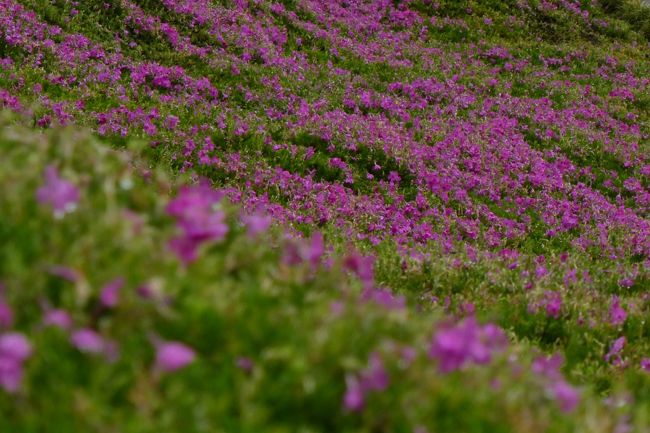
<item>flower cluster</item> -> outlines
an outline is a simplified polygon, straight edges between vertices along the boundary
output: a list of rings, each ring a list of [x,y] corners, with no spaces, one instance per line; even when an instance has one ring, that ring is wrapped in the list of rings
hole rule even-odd
[[[441,372],[448,373],[461,368],[469,364],[475,364],[482,365],[491,362],[494,354],[503,351],[507,346],[508,341],[503,331],[497,326],[493,324],[480,325],[474,318],[470,317],[457,324],[444,326],[435,333],[429,351],[429,356],[437,361]]]

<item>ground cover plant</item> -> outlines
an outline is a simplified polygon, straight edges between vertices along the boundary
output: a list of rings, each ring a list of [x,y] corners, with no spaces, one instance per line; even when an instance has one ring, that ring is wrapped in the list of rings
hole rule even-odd
[[[552,431],[621,432],[650,430],[650,11],[637,2],[606,0],[401,1],[133,0],[0,0],[0,278],[0,426],[3,431],[124,431],[325,432]]]

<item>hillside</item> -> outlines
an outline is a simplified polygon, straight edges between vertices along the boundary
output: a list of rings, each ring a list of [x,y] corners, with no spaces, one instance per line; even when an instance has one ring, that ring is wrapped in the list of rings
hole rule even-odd
[[[437,432],[650,432],[650,97],[650,8],[620,0],[414,0],[408,1],[230,0],[0,0],[0,196],[0,431]]]

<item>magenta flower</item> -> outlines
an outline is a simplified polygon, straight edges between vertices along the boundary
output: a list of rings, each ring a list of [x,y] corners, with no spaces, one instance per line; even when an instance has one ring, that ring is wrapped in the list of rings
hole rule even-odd
[[[645,358],[640,361],[640,367],[645,371],[650,373],[650,358]]]
[[[626,343],[626,337],[622,336],[615,340],[610,347],[609,351],[605,356],[605,360],[615,365],[620,365],[622,362],[621,356],[621,352],[624,347]]]
[[[560,369],[564,361],[562,354],[558,353],[549,356],[540,356],[535,359],[532,364],[532,368],[533,372],[537,374],[545,377],[549,379],[556,380],[561,379],[562,375],[561,374]]]
[[[23,373],[22,363],[13,359],[5,357],[0,357],[0,385],[6,392],[13,393],[19,389],[22,381]]]
[[[75,210],[80,196],[79,192],[75,185],[59,176],[58,172],[55,166],[51,165],[46,168],[44,176],[44,185],[37,190],[36,195],[37,201],[42,204],[47,204],[51,206],[54,212],[55,217],[60,218],[66,214]]]
[[[343,402],[345,409],[352,411],[359,411],[363,408],[365,401],[364,397],[364,393],[362,389],[358,379],[352,375],[348,375],[346,378],[346,391],[344,395]]]
[[[405,308],[406,301],[403,295],[395,295],[388,290],[382,289],[366,288],[362,294],[361,299],[364,301],[369,301],[371,300],[389,310],[400,310]]]
[[[69,314],[69,313],[64,310],[60,309],[54,309],[46,312],[43,320],[43,324],[47,326],[51,326],[58,327],[64,330],[69,330],[72,326],[72,319]]]
[[[0,296],[0,327],[9,327],[13,324],[14,318],[13,311],[9,305]]]
[[[562,305],[562,297],[560,293],[551,291],[547,291],[545,294],[545,304],[546,312],[547,316],[553,318],[558,319],[560,316]]]
[[[389,386],[389,377],[381,358],[377,353],[372,353],[369,358],[368,365],[361,373],[360,379],[361,387],[365,392],[372,391],[383,391]]]
[[[578,404],[580,400],[580,395],[579,391],[563,380],[559,380],[552,385],[552,391],[555,397],[559,404],[562,411],[567,413],[573,411]]]
[[[617,326],[623,324],[627,318],[627,314],[625,310],[621,307],[620,302],[618,296],[613,296],[611,302],[609,311],[610,317],[610,324]]]
[[[178,342],[162,342],[157,345],[157,351],[155,364],[157,369],[166,372],[172,372],[184,368],[195,360],[196,355],[193,349],[182,343]]]
[[[60,265],[54,265],[48,268],[48,272],[52,275],[62,278],[70,282],[74,283],[78,281],[81,277],[80,273],[74,269],[66,266]]]
[[[374,279],[374,271],[373,267],[374,261],[374,257],[370,256],[362,256],[356,253],[352,253],[344,259],[344,267],[356,274],[366,287],[370,287],[373,283]]]
[[[102,290],[100,294],[100,301],[103,306],[110,308],[112,308],[116,306],[119,300],[119,292],[125,283],[124,278],[118,277],[105,285]]]
[[[382,360],[379,354],[373,352],[368,359],[368,364],[358,375],[350,375],[346,376],[346,391],[343,398],[343,406],[350,411],[358,411],[362,409],[365,403],[366,396],[371,392],[385,391],[389,384],[389,377]]]
[[[248,236],[253,237],[257,236],[259,234],[264,232],[268,229],[272,222],[272,218],[267,215],[251,214],[253,215],[246,215],[242,216],[242,221],[246,227]]]
[[[322,233],[318,231],[312,235],[311,241],[306,253],[308,261],[315,267],[319,264],[322,257],[324,253],[324,239]]]
[[[254,367],[254,363],[250,358],[241,356],[243,357],[238,357],[236,361],[236,366],[243,371],[247,373],[251,372]]]
[[[170,130],[171,130],[175,129],[179,122],[179,118],[176,116],[172,115],[168,115],[165,119],[165,127]]]
[[[210,242],[217,242],[223,240],[229,229],[225,221],[225,212],[216,207],[223,194],[212,189],[207,184],[194,187],[182,189],[176,198],[167,205],[167,213],[176,218],[178,228],[181,230],[182,235],[172,240],[170,246],[184,262],[188,263],[196,259],[198,247],[203,243]]]
[[[105,346],[104,339],[94,330],[87,328],[83,328],[72,333],[70,340],[73,346],[82,352],[94,354],[98,354],[104,351]]]
[[[485,364],[490,362],[493,354],[503,350],[507,344],[507,339],[504,333],[498,326],[491,324],[481,327],[474,318],[469,318],[454,326],[443,326],[435,335],[429,351],[429,356],[437,360],[440,371],[446,373],[459,369],[468,363]]]
[[[7,392],[13,393],[19,389],[22,381],[23,373],[23,364],[25,360],[31,356],[32,350],[31,345],[24,335],[17,333],[8,333],[0,336],[0,386]]]
[[[32,350],[31,344],[29,342],[23,334],[12,332],[0,336],[0,357],[5,357],[14,359],[22,362],[31,356]]]

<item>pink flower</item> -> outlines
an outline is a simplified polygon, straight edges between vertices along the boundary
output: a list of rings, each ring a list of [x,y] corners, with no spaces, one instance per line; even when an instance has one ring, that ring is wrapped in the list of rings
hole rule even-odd
[[[367,301],[371,300],[387,309],[391,309],[400,310],[404,308],[406,304],[406,301],[404,297],[400,295],[395,295],[388,290],[381,289],[367,288],[362,294],[362,300]]]
[[[206,242],[217,242],[223,240],[228,232],[229,228],[225,221],[225,211],[215,208],[224,193],[213,190],[209,185],[203,184],[195,187],[182,189],[176,198],[167,205],[167,213],[176,218],[178,228],[182,231],[182,235],[172,240],[170,246],[184,262],[188,263],[196,259],[198,246]]]
[[[491,361],[493,353],[503,350],[507,344],[507,339],[500,327],[490,324],[481,327],[473,317],[453,326],[443,326],[435,335],[429,351],[429,356],[437,360],[440,371],[446,373],[456,370],[471,362],[478,364],[485,364]]]
[[[46,168],[44,176],[45,180],[44,185],[37,190],[36,197],[39,203],[43,204],[47,204],[51,206],[54,212],[55,217],[59,218],[63,217],[66,213],[72,212],[76,208],[80,195],[78,190],[75,185],[70,182],[65,180],[60,177],[55,166],[51,165]]]
[[[31,344],[29,342],[23,334],[13,332],[11,333],[3,334],[0,338],[0,357],[13,359],[22,362],[31,356],[32,350]]]
[[[558,319],[560,316],[562,305],[562,297],[560,293],[551,291],[545,292],[545,302],[546,312],[547,316],[553,318]]]
[[[317,266],[320,262],[320,260],[324,253],[324,240],[323,236],[321,232],[315,232],[312,236],[310,244],[307,251],[307,257],[312,266]]]
[[[19,362],[10,358],[6,358],[0,357],[0,385],[6,392],[13,393],[19,389],[22,381],[23,373],[22,364]]]
[[[609,351],[605,356],[605,360],[615,365],[620,365],[622,362],[621,356],[620,354],[622,350],[626,343],[626,337],[622,336],[615,340],[610,347]]]
[[[112,308],[116,306],[119,300],[119,290],[123,287],[124,283],[124,278],[118,277],[105,285],[100,294],[100,301],[104,307]]]
[[[265,232],[269,227],[271,225],[272,219],[270,216],[266,215],[252,214],[254,215],[246,215],[242,217],[242,220],[247,229],[247,233],[249,237],[254,237],[261,233]]]
[[[383,391],[389,386],[389,377],[381,358],[377,353],[372,353],[369,358],[368,365],[361,373],[361,386],[364,391]]]
[[[13,323],[14,318],[13,311],[9,305],[0,297],[0,327],[10,327]]]
[[[196,355],[193,349],[182,343],[178,342],[163,342],[158,344],[155,364],[158,369],[165,372],[172,372],[184,368],[195,360]]]
[[[250,373],[254,367],[254,363],[250,358],[246,357],[238,357],[236,361],[236,366],[242,370],[247,373]]]
[[[96,332],[88,328],[83,328],[72,333],[70,340],[73,346],[82,352],[96,354],[103,352],[105,345],[103,338]]]
[[[560,369],[564,361],[563,357],[559,352],[550,356],[540,356],[535,359],[532,364],[532,368],[533,372],[537,374],[553,380],[561,379],[562,375],[561,374]]]
[[[359,411],[363,408],[364,404],[364,393],[362,389],[358,379],[352,375],[348,375],[346,378],[346,391],[344,395],[343,402],[345,409],[352,411]]]
[[[23,373],[23,369],[22,365],[25,360],[30,357],[32,353],[32,349],[31,345],[24,335],[19,333],[8,333],[0,336],[0,386],[7,392],[13,393],[18,390],[22,381]]]
[[[43,319],[43,324],[47,326],[51,326],[58,327],[64,330],[69,330],[72,326],[72,319],[66,310],[58,309],[47,311]]]
[[[179,118],[176,116],[172,115],[168,115],[165,119],[165,127],[170,130],[171,130],[175,129],[179,122]]]
[[[552,391],[561,408],[562,412],[569,412],[573,411],[578,404],[580,400],[580,393],[573,387],[564,380],[559,380],[553,384]]]
[[[610,323],[615,326],[620,325],[624,323],[627,317],[626,311],[620,306],[620,302],[618,296],[613,296],[611,302],[609,311],[610,317]]]
[[[379,354],[373,352],[368,359],[368,365],[360,372],[359,376],[353,375],[346,376],[346,392],[343,398],[343,404],[346,409],[350,411],[358,411],[362,409],[364,404],[366,395],[371,392],[383,391],[386,390],[389,384],[389,377],[382,360]]]
[[[68,281],[73,283],[78,281],[81,277],[80,273],[72,268],[65,266],[59,265],[55,265],[48,268],[48,272],[52,275],[62,278]]]
[[[649,372],[650,372],[650,358],[645,358],[641,360],[640,365],[640,366],[644,371]]]
[[[356,253],[352,253],[344,259],[343,267],[355,273],[364,284],[366,287],[370,287],[373,283],[374,279],[374,272],[373,267],[374,261],[374,257],[370,256],[362,256]]]

